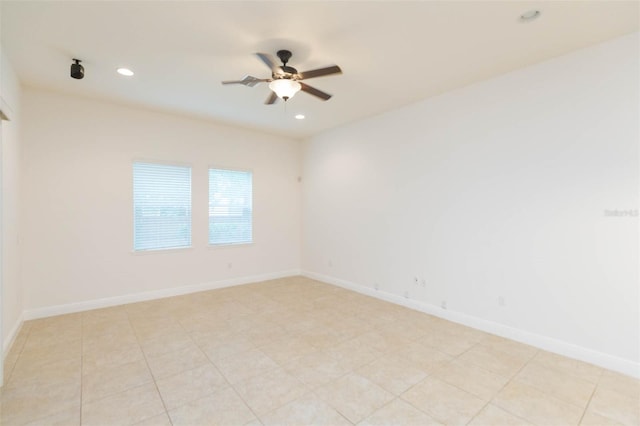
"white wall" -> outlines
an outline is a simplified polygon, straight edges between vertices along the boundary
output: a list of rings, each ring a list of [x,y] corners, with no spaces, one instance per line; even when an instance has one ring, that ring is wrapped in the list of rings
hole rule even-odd
[[[126,296],[175,288],[297,272],[300,264],[300,145],[298,141],[165,114],[25,88],[23,99],[24,185],[24,260],[23,277],[27,318],[94,306],[87,302],[116,297],[116,302],[126,301]],[[192,249],[144,254],[132,254],[132,163],[134,158],[192,164]],[[254,244],[214,249],[207,246],[208,228],[208,169],[210,165],[252,170],[254,178]]]
[[[9,61],[0,50],[0,108],[11,121],[3,121],[0,126],[2,134],[0,138],[2,145],[0,150],[1,164],[1,221],[2,225],[1,238],[2,249],[1,284],[2,295],[0,299],[2,304],[0,308],[2,329],[2,350],[6,351],[14,338],[20,324],[23,307],[22,287],[20,273],[20,264],[21,260],[19,243],[20,215],[20,158],[21,144],[19,140],[20,106],[20,85]]]
[[[605,217],[605,210],[638,209],[639,73],[638,33],[580,51],[322,134],[307,141],[303,151],[303,269],[311,275],[399,301],[407,291],[410,302],[426,310],[638,376],[639,338],[638,217]],[[413,276],[426,279],[425,287],[413,284]],[[499,296],[504,298],[505,307],[499,307]],[[439,307],[446,300],[447,312]]]

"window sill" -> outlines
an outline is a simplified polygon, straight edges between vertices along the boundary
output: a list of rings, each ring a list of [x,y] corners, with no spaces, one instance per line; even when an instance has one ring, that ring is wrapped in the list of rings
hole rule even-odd
[[[133,250],[130,252],[134,255],[144,255],[157,254],[164,253],[162,254],[190,251],[194,249],[193,246],[187,246],[189,247],[169,248],[152,249],[144,250]]]
[[[249,242],[245,243],[237,243],[215,244],[208,244],[208,249],[217,250],[215,249],[234,248],[238,248],[243,247],[252,246],[256,243],[254,242]]]

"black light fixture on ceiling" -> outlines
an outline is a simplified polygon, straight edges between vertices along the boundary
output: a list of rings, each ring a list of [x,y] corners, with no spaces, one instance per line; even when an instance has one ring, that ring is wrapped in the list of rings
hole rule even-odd
[[[70,70],[70,76],[75,79],[83,79],[84,77],[84,67],[80,64],[81,60],[77,59],[74,58],[73,61],[76,62],[72,64]]]

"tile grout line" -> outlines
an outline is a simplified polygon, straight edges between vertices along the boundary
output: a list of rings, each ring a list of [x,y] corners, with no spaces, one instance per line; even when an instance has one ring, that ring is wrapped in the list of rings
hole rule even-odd
[[[316,389],[323,386],[323,385],[313,388],[303,381],[294,376],[291,376],[305,388],[307,392],[297,398],[287,402],[281,406],[277,407],[270,411],[264,414],[267,415],[276,411],[284,406],[293,402],[307,395],[311,394],[317,397],[330,407],[343,418],[350,423],[355,424],[348,419],[336,408],[331,406],[328,402],[318,396],[315,392]],[[249,409],[254,415],[258,421],[262,422],[261,418],[246,401],[242,397],[238,392],[234,385],[230,383],[225,375],[221,372],[220,372],[222,376],[229,385],[230,387]],[[251,342],[254,350],[258,350],[275,363],[277,367],[289,375],[292,375],[286,371],[286,369],[270,356],[262,351],[259,347],[255,345]],[[350,370],[345,373],[339,377],[331,381],[336,381],[350,374],[355,372],[355,370]],[[209,360],[219,372],[219,368],[215,365],[214,361],[210,359],[207,353],[203,351]],[[299,336],[304,335],[306,331],[303,330],[297,333],[293,333],[293,336]],[[350,340],[352,340],[349,337],[337,344],[338,345]],[[315,351],[320,351],[325,352],[319,348],[312,345]],[[339,362],[329,354],[326,354],[337,362]],[[295,358],[297,359],[302,358],[306,355]],[[242,381],[251,380],[251,378],[248,378]],[[292,333],[286,333],[291,335]],[[199,347],[201,346],[195,344]],[[230,355],[230,357],[234,355]]]
[[[346,420],[346,421],[352,425],[356,425],[357,423],[355,423],[348,419],[345,414],[342,413],[338,408],[333,406],[327,401],[323,399],[323,398],[316,394],[315,389],[311,391],[312,394],[322,401],[328,406],[332,409],[340,416]],[[360,420],[359,424],[360,423],[367,418]]]
[[[432,379],[436,377],[432,377],[435,371],[431,372],[427,373],[426,377],[404,390],[398,397],[398,398],[407,403],[421,412],[435,419],[440,423],[440,420],[420,407],[416,406],[410,401],[402,397],[402,396],[427,380],[431,378]],[[463,390],[464,392],[469,393],[469,392]]]
[[[599,378],[597,383],[596,383],[592,392],[585,406],[582,414],[578,423],[578,424],[582,424],[583,419],[586,414],[597,389],[598,389],[599,385],[600,378]]]
[[[489,401],[485,406],[491,404],[499,393],[503,390],[517,378],[517,377],[529,364],[537,355],[540,351],[536,349],[536,351],[532,357],[526,362],[524,364],[500,389],[496,391]],[[530,423],[532,423],[531,421],[522,418],[522,416],[516,414],[503,407],[496,405],[498,407],[508,413],[514,416],[522,419]],[[474,418],[478,415],[476,414]]]
[[[25,346],[32,331],[32,326],[30,326],[27,331],[23,342],[16,357],[16,360],[11,367],[11,369],[7,377],[5,377],[5,382],[3,385],[3,387],[7,385],[9,382],[17,364],[24,351]],[[3,358],[3,364],[4,362],[6,358]]]
[[[238,382],[238,383],[246,381],[264,374],[268,374],[272,371],[278,369],[282,370],[286,374],[291,375],[293,379],[303,386],[307,392],[304,393],[298,397],[290,401],[286,402],[282,405],[264,414],[265,416],[270,413],[275,411],[284,406],[313,392],[313,390],[307,384],[288,373],[284,368],[272,359],[265,353],[261,351],[261,352],[275,363],[277,367],[269,372],[260,374],[244,380]],[[251,406],[247,403],[237,390],[233,384],[229,383],[232,389],[245,404],[258,420],[262,423],[261,419]],[[222,375],[226,380],[226,376]]]
[[[543,393],[549,397],[564,404],[578,408],[583,410],[581,421],[595,392],[599,385],[599,381],[604,370],[601,371],[599,377],[598,382],[592,382],[562,371],[561,370],[557,370],[553,367],[546,367],[542,366],[542,368],[554,370],[557,375],[559,373],[569,375],[571,378],[581,380],[594,385],[594,388],[584,408],[577,404],[564,399],[559,396],[550,393],[546,390],[533,384],[518,382]],[[538,355],[543,351],[541,350],[537,350],[534,356],[529,359],[526,363],[507,384],[508,385],[512,380],[516,379],[518,374],[533,362]],[[501,407],[499,407],[508,412],[509,411]],[[507,386],[505,385],[501,390]]]
[[[399,396],[392,393],[395,396],[390,401],[384,404],[373,411],[363,419],[358,422],[359,423],[367,419],[380,410],[388,406],[394,402],[400,399],[402,399]],[[403,398],[402,401],[407,402],[403,400]]]
[[[242,397],[231,383],[224,373],[223,373],[209,356],[193,339],[190,333],[188,333],[189,339],[202,351],[205,356],[214,367],[220,374],[227,384],[229,389],[231,389],[234,393],[244,404],[250,411],[259,422],[262,423],[259,417],[253,409]],[[217,392],[213,392],[199,399],[201,399],[207,396],[215,394]],[[256,349],[258,349],[254,346],[252,342],[252,346]],[[228,357],[235,356],[236,355],[231,355]],[[232,334],[236,334],[235,332]]]
[[[481,339],[473,344],[468,348],[456,356],[454,358],[450,363],[456,361],[460,361],[460,358],[466,353],[470,351],[474,348],[478,346],[483,346],[479,343],[483,340]],[[486,402],[469,420],[466,424],[470,423],[492,402],[493,396],[486,401]],[[482,370],[501,377],[505,377],[485,368],[474,363],[470,362],[472,365],[476,366]],[[482,399],[481,397],[465,390],[459,387],[444,380],[441,381],[455,387],[476,397]],[[497,391],[496,391],[494,395],[500,392],[506,384]],[[433,377],[439,380],[437,377]]]
[[[143,355],[144,360],[152,379],[155,388],[157,392],[164,409],[165,414],[169,420],[172,426],[173,423],[169,415],[166,405],[158,387],[155,376],[152,370],[149,365],[147,358],[147,355],[143,349],[139,339],[138,334],[135,329],[131,323],[131,320],[129,314],[129,312],[126,308],[125,310],[129,324],[132,329],[138,345]],[[143,419],[143,421],[147,419]],[[140,385],[143,386],[144,384]]]
[[[336,378],[316,387],[312,389],[312,393],[315,395],[333,409],[341,416],[354,425],[357,424],[350,421],[338,408],[333,406],[329,401],[327,401],[316,393],[317,390],[330,384],[339,381],[352,374],[357,374],[366,379],[370,381],[370,380],[356,372],[355,370],[350,370]],[[333,359],[329,353],[327,355]],[[372,361],[371,363],[376,362]],[[336,362],[338,361],[334,359]]]
[[[479,399],[485,399],[468,391],[454,384],[452,384],[435,376],[435,374],[445,366],[436,369],[428,374],[424,379],[405,390],[402,394],[404,394],[414,388],[428,379],[437,380]],[[513,380],[526,366],[535,356],[535,354],[513,375],[513,377],[508,379],[506,383],[489,398],[479,411],[471,418],[467,424],[471,422],[484,408],[492,402],[493,398]],[[471,350],[478,345],[482,346],[480,341],[476,342],[467,349],[457,356],[452,356],[452,361],[447,362],[449,364],[458,359],[465,353]],[[401,397],[401,394],[399,398],[408,403],[415,408],[432,417],[433,415],[416,406],[409,401]],[[472,362],[471,364],[487,372],[506,378],[506,377],[487,369]],[[522,418],[506,410],[504,410],[517,417]],[[442,353],[447,354],[436,349],[428,347]]]

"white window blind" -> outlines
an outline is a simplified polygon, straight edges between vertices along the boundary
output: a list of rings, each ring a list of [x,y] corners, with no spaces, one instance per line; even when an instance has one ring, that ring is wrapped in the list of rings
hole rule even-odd
[[[252,243],[252,172],[218,169],[209,169],[209,244],[215,245],[248,243]]]
[[[136,162],[133,166],[134,234],[134,251],[190,247],[191,243],[191,167]]]

